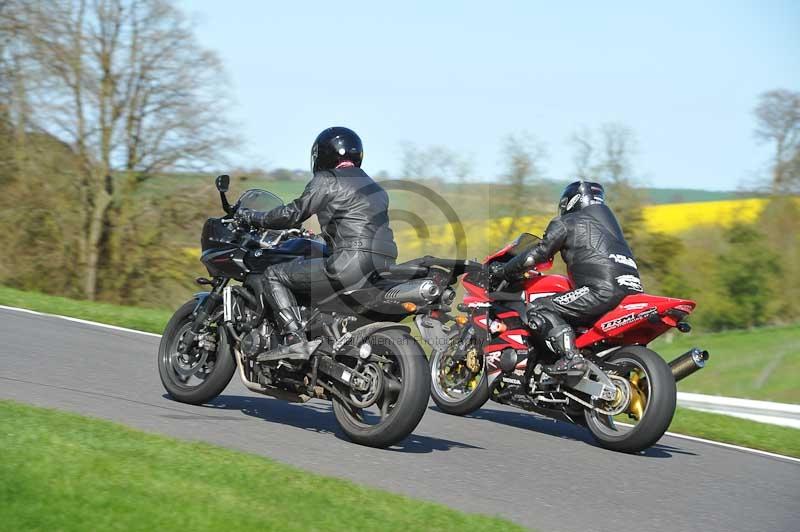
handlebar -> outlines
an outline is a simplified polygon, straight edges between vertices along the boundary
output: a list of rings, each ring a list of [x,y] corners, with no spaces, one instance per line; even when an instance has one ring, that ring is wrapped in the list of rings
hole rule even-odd
[[[242,227],[233,216],[221,218],[221,222],[225,224],[232,224],[234,231],[240,231],[243,237],[248,241],[256,244],[263,249],[272,249],[285,239],[292,236],[299,237],[312,237],[316,235],[312,232],[304,228],[293,228],[279,231],[273,238],[268,238],[275,231],[266,230],[260,237],[254,236],[246,227]]]
[[[264,249],[269,249],[278,245],[285,237],[294,235],[295,236],[309,236],[313,234],[304,229],[291,228],[293,229],[283,230],[273,239],[271,241],[267,239],[269,232],[265,231],[261,239],[258,240],[259,246]]]

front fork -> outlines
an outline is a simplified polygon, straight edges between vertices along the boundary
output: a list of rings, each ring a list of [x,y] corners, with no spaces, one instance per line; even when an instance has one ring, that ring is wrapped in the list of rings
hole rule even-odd
[[[209,318],[222,301],[223,297],[222,293],[225,287],[228,283],[228,279],[216,278],[211,281],[212,289],[210,292],[195,294],[198,302],[193,312],[193,320],[190,329],[184,336],[179,346],[179,353],[186,354],[203,329],[207,327]]]

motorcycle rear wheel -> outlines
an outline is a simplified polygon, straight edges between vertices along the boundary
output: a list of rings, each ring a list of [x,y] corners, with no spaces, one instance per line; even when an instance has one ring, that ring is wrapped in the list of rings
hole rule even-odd
[[[157,362],[160,379],[165,389],[171,397],[180,402],[197,405],[206,403],[216,397],[227,387],[237,367],[232,355],[228,350],[226,342],[222,342],[217,334],[215,338],[217,349],[215,353],[209,353],[203,361],[194,365],[182,363],[177,352],[177,348],[182,336],[189,328],[193,320],[193,312],[198,301],[193,300],[186,303],[177,310],[168,323],[163,333],[159,347]]]
[[[373,353],[391,361],[380,365],[384,374],[381,397],[376,401],[376,408],[360,409],[334,396],[333,403],[334,414],[343,431],[351,441],[366,446],[384,448],[399,442],[412,433],[419,423],[426,410],[430,385],[427,374],[428,366],[425,355],[418,343],[410,334],[398,329],[381,330],[370,336],[370,343],[373,347]]]
[[[626,379],[636,382],[636,391],[644,401],[643,410],[639,412],[637,423],[633,425],[620,420],[618,416],[609,416],[590,409],[585,409],[585,423],[599,445],[607,449],[627,453],[638,453],[650,447],[660,439],[668,428],[675,412],[677,392],[675,380],[667,363],[656,353],[642,346],[628,346],[620,349],[608,357],[606,361],[625,367],[628,372]]]

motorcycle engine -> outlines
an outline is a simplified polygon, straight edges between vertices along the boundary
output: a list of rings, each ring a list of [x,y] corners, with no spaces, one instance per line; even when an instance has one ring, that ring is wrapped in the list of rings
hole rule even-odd
[[[240,350],[246,357],[251,358],[272,348],[272,330],[265,321],[261,327],[255,328],[242,335],[240,342]]]
[[[268,340],[262,336],[257,329],[253,329],[242,337],[240,344],[241,351],[246,357],[250,358],[254,357],[261,352],[266,350],[268,344]]]

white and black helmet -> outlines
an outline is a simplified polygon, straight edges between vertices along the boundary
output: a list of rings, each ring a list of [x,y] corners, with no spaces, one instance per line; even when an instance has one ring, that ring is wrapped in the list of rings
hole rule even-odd
[[[564,190],[560,199],[558,209],[560,215],[577,211],[594,204],[603,204],[605,200],[603,187],[599,183],[586,181],[577,181],[568,185]]]

